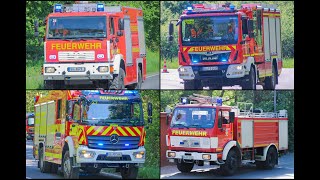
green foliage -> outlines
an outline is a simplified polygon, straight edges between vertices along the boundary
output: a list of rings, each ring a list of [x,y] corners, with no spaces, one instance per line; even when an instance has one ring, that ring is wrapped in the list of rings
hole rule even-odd
[[[256,91],[244,90],[240,91],[234,90],[220,90],[210,91],[206,90],[198,91],[186,91],[180,90],[174,91],[170,91],[161,91],[161,112],[164,112],[167,106],[174,108],[176,104],[180,102],[180,97],[186,97],[193,94],[193,93],[198,94],[209,96],[216,96],[223,97],[223,99],[230,99],[222,103],[225,105],[233,106],[237,105],[237,102],[242,102],[253,103],[254,108],[261,108],[265,112],[274,112],[274,91]],[[294,91],[276,91],[276,98],[277,96],[276,105],[276,110],[278,111],[283,109],[287,110],[288,114],[289,142],[289,151],[294,151]]]
[[[45,27],[43,23],[47,15],[51,13],[53,9],[53,5],[57,3],[64,4],[68,3],[72,3],[75,1],[26,1],[26,59],[34,61],[40,61],[44,58],[43,45],[42,39],[45,34]],[[159,20],[160,14],[159,1],[102,1],[107,5],[119,5],[140,8],[142,8],[144,15],[145,34],[146,42],[146,46],[153,51],[159,50],[160,38],[159,33]],[[34,32],[34,20],[39,20],[39,37],[35,39]],[[95,1],[91,1],[94,3]]]
[[[34,99],[37,95],[41,96],[45,96],[49,94],[47,93],[50,91],[40,90],[26,90],[26,112],[34,112],[34,103],[35,103]]]
[[[223,4],[228,1],[161,1],[161,17],[160,22],[161,28],[160,26],[161,32],[161,59],[168,58],[177,57],[178,52],[177,39],[177,27],[178,26],[174,26],[175,31],[174,32],[174,38],[173,42],[168,43],[167,38],[168,40],[168,27],[170,20],[178,19],[181,14],[188,4],[199,4],[197,3],[217,4],[215,3]],[[294,2],[292,1],[231,1],[237,8],[240,8],[241,4],[250,3],[276,4],[278,8],[281,12],[281,28],[282,50],[282,56],[285,58],[293,58],[294,56]],[[176,22],[173,22],[175,25]]]
[[[283,59],[283,68],[294,68],[294,58],[289,58],[287,59]]]

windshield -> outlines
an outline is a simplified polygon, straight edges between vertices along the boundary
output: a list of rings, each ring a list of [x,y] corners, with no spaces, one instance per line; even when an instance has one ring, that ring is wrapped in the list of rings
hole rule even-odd
[[[132,103],[128,104],[122,103],[107,103],[100,101],[92,101],[92,104],[88,106],[83,105],[82,108],[81,115],[83,124],[102,126],[107,126],[111,124],[116,124],[125,126],[129,125],[136,126],[140,126],[144,125],[143,116],[142,103]],[[80,108],[78,104],[75,104],[74,113],[74,119],[80,119],[80,117],[77,117],[77,114],[81,114],[79,112]]]
[[[198,128],[211,128],[214,126],[215,118],[215,109],[211,108],[176,108],[174,111],[171,122],[171,127],[185,128],[189,128],[193,127]]]
[[[49,18],[48,33],[47,39],[51,39],[82,38],[102,38],[106,37],[106,17],[102,16],[84,16],[80,17],[53,17]]]
[[[237,16],[216,16],[214,17],[190,18],[182,20],[182,39],[183,45],[219,45],[232,44],[236,44],[238,40],[238,20]]]
[[[28,118],[28,124],[29,126],[33,126],[34,124],[34,118],[32,117],[33,118]]]

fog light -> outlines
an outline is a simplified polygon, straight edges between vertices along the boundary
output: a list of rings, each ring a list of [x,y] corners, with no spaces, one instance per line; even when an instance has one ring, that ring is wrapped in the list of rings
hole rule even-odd
[[[45,67],[45,72],[48,73],[53,73],[57,70],[53,67]]]
[[[244,69],[243,68],[243,66],[241,65],[238,66],[237,65],[235,69],[240,70]]]
[[[99,66],[98,69],[98,71],[103,73],[104,72],[108,72],[109,71],[109,67],[107,66]]]
[[[82,158],[93,158],[95,155],[95,153],[96,152],[83,150],[79,152],[79,157]]]
[[[144,158],[144,151],[139,151],[141,152],[134,152],[133,155],[136,159],[140,159]]]
[[[207,154],[203,154],[202,157],[202,159],[206,160],[210,160],[211,159],[211,155]]]
[[[168,157],[175,157],[176,155],[176,153],[174,152],[168,152]]]

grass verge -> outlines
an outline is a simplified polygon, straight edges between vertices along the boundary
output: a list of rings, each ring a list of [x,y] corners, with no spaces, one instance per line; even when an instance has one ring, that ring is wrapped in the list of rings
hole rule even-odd
[[[160,60],[159,56],[159,52],[152,52],[152,51],[147,49],[147,55],[146,59],[147,63],[147,75],[158,73],[159,73],[160,70],[159,65],[159,60]]]
[[[43,87],[43,78],[41,74],[41,67],[43,63],[44,62],[39,60],[37,61],[27,61],[26,66],[26,89],[42,89]]]
[[[294,58],[284,58],[283,61],[283,68],[294,68]]]
[[[172,63],[170,59],[167,59],[166,62],[167,69],[178,69],[179,65],[178,59],[179,58],[175,57],[172,59]],[[164,63],[164,59],[162,59],[161,62],[161,69],[163,69]]]

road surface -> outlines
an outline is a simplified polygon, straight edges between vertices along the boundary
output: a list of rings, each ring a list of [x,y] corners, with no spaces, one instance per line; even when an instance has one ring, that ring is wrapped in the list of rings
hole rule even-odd
[[[26,142],[26,179],[63,179],[65,178],[61,175],[49,173],[41,173],[39,168],[37,168],[37,161],[33,158],[32,151],[32,142],[33,141],[29,140],[27,141]],[[121,179],[121,175],[106,173],[103,172],[97,175],[82,174],[80,175],[80,179]]]
[[[184,89],[183,81],[179,78],[179,75],[177,69],[168,69],[169,73],[161,73],[161,89]],[[283,71],[282,72],[279,77],[279,82],[277,86],[276,84],[276,89],[284,89],[289,90],[287,89],[293,90],[294,88],[294,69],[292,68],[285,68],[281,70]],[[224,86],[223,89],[241,89],[241,86],[235,85],[237,86]],[[257,85],[257,89],[263,89],[262,85]]]
[[[254,164],[246,164],[241,167],[235,175],[227,177],[223,176],[217,174],[217,170],[211,166],[204,166],[200,167],[195,165],[193,169],[190,173],[182,173],[174,166],[165,166],[161,168],[161,179],[294,179],[294,153],[289,153],[279,158],[279,165],[274,168],[275,169],[269,170],[257,170]]]
[[[141,89],[154,89],[159,90],[160,88],[160,75],[158,74],[153,75],[147,76],[147,77],[146,81],[142,83],[142,85]]]

